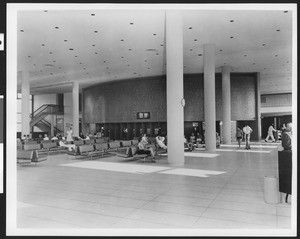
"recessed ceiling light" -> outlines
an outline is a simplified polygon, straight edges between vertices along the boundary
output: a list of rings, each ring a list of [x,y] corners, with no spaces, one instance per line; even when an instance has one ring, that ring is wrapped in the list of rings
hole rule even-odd
[[[193,51],[193,49],[190,49],[190,51]]]
[[[230,20],[230,22],[234,22],[234,20]]]
[[[194,41],[198,41],[198,39],[194,39]]]
[[[284,13],[288,13],[288,11],[284,11]]]
[[[159,45],[162,46],[163,46],[163,44]]]
[[[265,46],[267,44],[263,43],[262,46]]]
[[[48,12],[48,10],[44,10],[44,12]]]
[[[218,50],[221,52],[222,52],[222,49]]]
[[[244,57],[247,57],[247,55],[244,55]]]
[[[40,45],[43,46],[45,46],[45,44]]]
[[[96,51],[95,54],[98,54]]]
[[[20,30],[20,32],[24,32],[24,30]]]
[[[159,53],[156,53],[156,55],[159,55]]]
[[[124,41],[124,39],[121,39],[121,41]]]
[[[278,55],[275,55],[275,57],[278,57]]]
[[[56,25],[55,29],[59,29],[58,25],[57,27]]]
[[[132,49],[129,49],[130,52]]]
[[[130,22],[130,25],[134,25],[134,23],[132,22]]]
[[[53,52],[49,52],[49,54],[53,54]]]
[[[125,57],[122,56],[121,58],[123,59]]]
[[[57,61],[54,60],[53,62],[55,63]]]
[[[198,54],[198,56],[202,56],[202,54]]]
[[[279,29],[275,30],[278,32],[281,30]]]
[[[94,33],[98,33],[97,29],[96,31],[95,29]]]
[[[235,37],[232,36],[229,38],[233,39]]]
[[[29,59],[31,56],[28,56]]]
[[[69,50],[75,50],[73,48],[69,48]]]
[[[96,15],[92,13],[91,16],[95,16]]]
[[[95,44],[91,45],[94,47],[95,47]]]
[[[153,36],[154,34],[154,36],[158,34],[154,33]]]
[[[67,42],[67,40],[63,40],[66,42]]]
[[[190,29],[192,29],[192,27],[187,28]]]
[[[137,74],[135,71],[133,74]]]

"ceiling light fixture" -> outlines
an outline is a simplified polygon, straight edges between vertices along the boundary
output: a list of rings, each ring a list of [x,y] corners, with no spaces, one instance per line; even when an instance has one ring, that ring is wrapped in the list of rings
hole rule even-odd
[[[58,25],[57,27],[56,25],[55,29],[59,29]]]
[[[198,54],[198,56],[202,56],[202,54]]]
[[[194,41],[198,41],[198,39],[194,39]]]
[[[24,30],[20,30],[20,32],[24,32]]]
[[[192,28],[193,27],[189,27],[190,31]]]
[[[98,33],[97,29],[96,31],[95,29],[94,33]]]
[[[154,36],[158,34],[154,33],[153,36],[154,34]]]
[[[235,37],[232,36],[229,38],[233,39]]]
[[[43,46],[45,46],[45,44],[40,45]]]
[[[134,23],[132,22],[130,22],[130,25],[134,25]]]
[[[230,20],[230,22],[234,22],[234,20]]]
[[[278,32],[281,30],[279,29],[275,30]]]
[[[96,15],[92,13],[91,16],[95,16]]]
[[[72,50],[70,51],[75,50],[73,48],[69,48],[69,50]]]
[[[284,11],[284,13],[288,13],[288,11]]]

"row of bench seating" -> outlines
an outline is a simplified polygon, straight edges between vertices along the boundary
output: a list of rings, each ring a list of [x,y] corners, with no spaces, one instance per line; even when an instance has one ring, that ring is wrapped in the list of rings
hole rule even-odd
[[[93,156],[104,156],[105,154],[118,153],[126,151],[128,147],[139,144],[137,140],[129,140],[127,141],[115,141],[104,143],[100,143],[80,145],[76,147],[75,158],[90,157],[91,160]]]

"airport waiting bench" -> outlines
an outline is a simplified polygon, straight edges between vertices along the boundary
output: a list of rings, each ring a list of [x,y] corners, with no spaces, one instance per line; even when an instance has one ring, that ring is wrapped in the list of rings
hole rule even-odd
[[[68,150],[65,147],[61,146],[58,145],[58,143],[52,142],[46,142],[48,143],[43,143],[41,144],[41,148],[47,152],[49,156],[49,153],[57,152],[62,153],[60,152],[65,152]]]
[[[17,150],[17,164],[21,165],[26,164],[30,164],[34,163],[35,165],[40,162],[48,160],[47,159],[47,157],[40,157],[38,153],[38,150]]]
[[[103,144],[99,144],[91,145],[93,144],[87,145],[82,145],[78,146],[78,154],[75,155],[75,159],[79,158],[83,158],[90,157],[91,161],[93,158],[93,156],[100,156],[102,157],[106,154],[106,150],[108,149],[108,147],[107,143],[101,143]]]

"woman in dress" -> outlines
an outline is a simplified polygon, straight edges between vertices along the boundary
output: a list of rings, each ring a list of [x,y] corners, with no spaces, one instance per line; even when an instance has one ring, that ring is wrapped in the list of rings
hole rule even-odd
[[[73,135],[72,127],[69,127],[68,131],[67,132],[67,142],[73,141],[73,138],[72,133]]]

